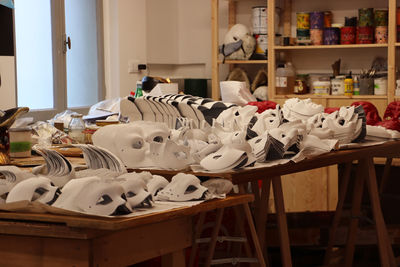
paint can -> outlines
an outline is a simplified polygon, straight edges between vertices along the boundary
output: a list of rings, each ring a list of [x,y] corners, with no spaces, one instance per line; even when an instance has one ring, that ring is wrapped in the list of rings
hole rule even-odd
[[[298,12],[297,14],[296,12],[297,22],[297,29],[303,29],[305,30],[310,29],[310,14],[306,12]]]
[[[369,26],[359,26],[357,27],[356,42],[358,44],[372,44],[374,39],[374,28]]]
[[[374,16],[375,26],[388,26],[388,10],[386,9],[379,9],[374,11]]]
[[[334,95],[344,95],[345,90],[345,86],[344,79],[345,81],[345,76],[337,76],[331,80],[331,94]]]
[[[332,27],[328,27],[330,28],[325,28],[323,32],[323,44],[326,45],[335,45],[339,44],[340,34],[340,28]]]
[[[255,53],[258,54],[265,56],[266,56],[266,54],[268,46],[268,35],[266,34],[255,34],[254,36],[256,40],[256,48]]]
[[[323,29],[324,25],[324,12],[311,12],[310,15],[310,29]]]
[[[313,82],[314,94],[319,95],[329,95],[330,91],[330,81],[315,81]]]
[[[374,79],[374,94],[377,95],[386,95],[387,93],[387,86],[388,82],[386,77],[381,77],[383,78],[378,78]]]
[[[252,8],[252,15],[253,29],[253,33],[256,34],[267,34],[267,7],[265,6],[256,6]]]
[[[341,44],[354,44],[356,41],[356,27],[350,26],[345,26],[340,29],[341,34],[340,41]]]
[[[310,35],[311,43],[314,45],[322,45],[323,43],[323,30],[321,29],[311,29],[310,31]]]
[[[358,22],[358,26],[362,27],[369,26],[374,26],[373,23],[374,25],[373,14],[374,16],[373,8],[360,8],[358,11],[359,17]]]
[[[332,27],[332,16],[333,16],[331,11],[325,11],[324,14],[324,27],[327,28]]]
[[[380,44],[384,44],[388,43],[388,26],[377,26],[375,29],[375,43]]]

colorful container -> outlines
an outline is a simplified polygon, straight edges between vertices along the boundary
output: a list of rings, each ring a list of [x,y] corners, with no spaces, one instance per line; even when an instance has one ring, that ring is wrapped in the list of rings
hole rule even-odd
[[[311,29],[310,31],[310,35],[311,43],[314,45],[322,45],[323,43],[323,30],[321,29]]]
[[[375,43],[380,44],[384,44],[388,43],[388,26],[377,26],[375,29]]]
[[[330,11],[325,11],[324,14],[324,27],[327,28],[332,27],[332,12]]]
[[[329,95],[330,93],[330,81],[315,81],[313,82],[314,94],[319,95]]]
[[[345,26],[340,29],[341,33],[340,42],[342,44],[354,44],[356,41],[356,27],[349,26]]]
[[[297,38],[297,39],[302,40],[306,40],[310,39],[310,30],[308,29],[298,29],[296,30]]]
[[[266,34],[255,34],[254,36],[256,40],[256,48],[255,53],[261,55],[266,56],[266,54],[268,46],[268,35]]]
[[[311,12],[310,15],[310,29],[323,29],[324,25],[324,12]]]
[[[356,43],[359,44],[372,44],[374,39],[374,28],[369,26],[365,26],[363,27],[359,26],[358,28],[357,26]]]
[[[310,29],[310,14],[305,12],[299,12],[296,14],[297,18],[297,29]]]
[[[330,28],[325,28],[323,34],[323,44],[326,45],[335,45],[339,44],[340,40],[340,29],[335,27],[328,27]]]
[[[358,10],[359,16],[358,22],[358,26],[363,27],[370,26],[374,26],[374,15],[373,8],[362,8]]]
[[[388,10],[382,9],[378,10],[375,10],[374,15],[375,26],[388,26]]]

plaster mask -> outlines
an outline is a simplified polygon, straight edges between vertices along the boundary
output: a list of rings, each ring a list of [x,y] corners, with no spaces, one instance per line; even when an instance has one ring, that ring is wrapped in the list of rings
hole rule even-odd
[[[277,128],[281,125],[284,120],[283,117],[283,113],[278,104],[275,109],[269,109],[264,111],[264,112],[256,114],[257,120],[254,124],[251,130],[255,131],[258,135],[263,135],[266,131]]]
[[[314,103],[309,99],[301,100],[297,98],[293,98],[286,100],[284,105],[283,106],[283,113],[285,118],[289,120],[293,120],[297,119],[306,120],[316,114],[324,112],[324,107],[321,105]]]
[[[196,176],[189,174],[179,173],[174,176],[169,184],[162,190],[157,194],[157,199],[163,201],[167,200],[168,201],[184,201],[197,200],[204,199],[207,192],[207,188],[201,185],[199,180]]]
[[[126,205],[127,201],[125,196],[123,187],[115,181],[99,178],[101,177],[88,177],[70,180],[63,188],[60,196],[53,205],[53,206],[64,209],[95,215],[105,216],[114,215],[121,215],[130,213],[131,211],[130,207]]]
[[[240,48],[225,58],[232,59],[249,59],[253,52],[254,51],[256,42],[254,38],[251,34],[249,29],[245,25],[241,24],[234,24],[225,36],[224,41],[224,45],[227,45],[241,41],[242,42]]]
[[[153,207],[153,199],[151,194],[147,190],[146,184],[144,180],[135,173],[128,173],[123,175],[122,175],[117,178],[117,182],[123,187],[125,194],[128,203],[132,209],[138,207]]]
[[[152,179],[148,181],[147,186],[148,191],[153,197],[157,196],[158,192],[162,190],[164,188],[169,184],[168,180],[161,176],[157,175],[153,175],[153,177]]]
[[[5,203],[6,198],[11,189],[17,184],[23,180],[30,178],[35,175],[30,172],[20,170],[18,167],[14,166],[0,166],[0,203]]]
[[[279,129],[273,129],[268,132],[270,136],[279,141],[283,144],[284,148],[285,151],[291,147],[291,146],[296,144],[299,142],[298,137],[299,136],[298,131],[297,129],[292,129],[288,131],[282,131],[282,130],[278,128]]]
[[[125,165],[130,168],[139,168],[154,167],[168,169],[181,169],[187,167],[191,161],[189,151],[190,149],[184,146],[178,145],[175,142],[168,140],[169,130],[165,124],[143,121],[132,122],[134,123],[125,124],[111,125],[103,127],[96,131],[92,138],[94,145],[105,148],[120,158]]]
[[[8,203],[26,200],[33,202],[33,201],[37,201],[46,204],[51,205],[57,199],[60,194],[60,190],[55,186],[52,183],[50,179],[42,176],[37,177],[32,177],[22,181],[15,185],[8,194],[6,199],[6,203]]]
[[[248,164],[248,156],[246,152],[242,150],[236,149],[228,145],[224,145],[223,147],[214,153],[212,153],[207,156],[200,161],[200,165],[205,169],[211,171],[221,171],[230,170],[242,167]]]

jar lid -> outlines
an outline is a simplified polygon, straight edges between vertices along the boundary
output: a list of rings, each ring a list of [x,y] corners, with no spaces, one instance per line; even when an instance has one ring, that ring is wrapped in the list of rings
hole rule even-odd
[[[72,113],[71,118],[80,118],[84,116],[81,114],[73,114]]]

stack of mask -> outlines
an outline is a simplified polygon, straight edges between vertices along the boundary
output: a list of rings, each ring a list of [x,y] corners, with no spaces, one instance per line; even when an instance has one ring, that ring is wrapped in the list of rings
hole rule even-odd
[[[148,96],[136,98],[129,97],[122,100],[120,104],[121,117],[130,122],[142,120],[156,122],[164,122],[170,129],[177,129],[183,126],[187,126],[191,128],[201,128],[204,123],[212,124],[212,120],[218,117],[220,113],[229,108],[235,106],[234,104],[224,103],[219,101],[215,101],[210,99],[186,95],[176,94],[178,95],[166,95],[159,97]]]

